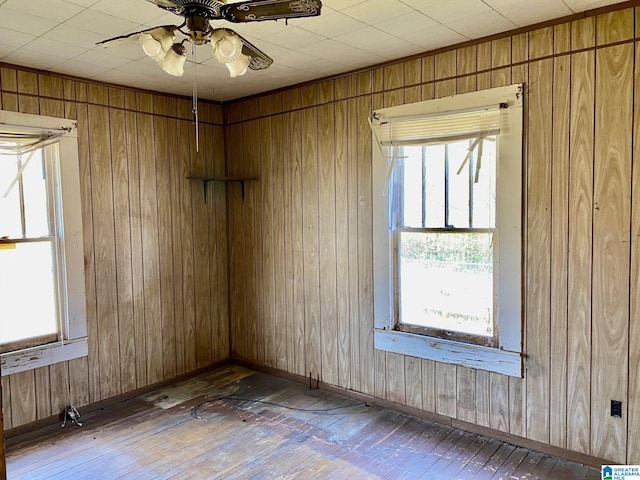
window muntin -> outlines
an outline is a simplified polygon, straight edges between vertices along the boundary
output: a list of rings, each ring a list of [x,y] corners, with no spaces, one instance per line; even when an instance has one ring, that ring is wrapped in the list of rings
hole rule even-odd
[[[395,147],[395,152],[399,159],[394,172],[393,239],[397,254],[394,270],[396,278],[396,305],[395,329],[488,345],[494,345],[493,233],[495,229],[495,169],[496,136],[487,136],[431,145]]]
[[[523,373],[522,352],[522,245],[522,186],[526,183],[523,179],[523,109],[524,85],[517,84],[442,98],[378,109],[371,116],[373,151],[374,342],[375,349],[520,377]],[[493,345],[469,343],[468,339],[435,336],[431,333],[417,334],[405,326],[404,331],[397,328],[399,314],[397,265],[400,252],[398,246],[404,236],[417,232],[424,238],[427,233],[455,235],[458,227],[491,234],[493,281],[493,316],[494,322]],[[420,214],[410,213],[406,225],[399,224],[395,208],[399,202],[397,185],[390,181],[398,163],[407,162],[392,148],[427,145],[441,145],[480,136],[488,138],[495,135],[495,205],[493,218],[484,217],[473,207],[473,221],[466,226],[461,222],[459,212],[450,212],[449,219],[444,218],[444,198],[440,195],[440,208],[420,210]],[[422,174],[417,182],[414,175],[410,177],[414,189],[421,188]],[[442,181],[426,177],[426,183],[436,187]],[[487,156],[483,152],[480,175],[487,166]],[[454,175],[461,164],[456,160],[451,167]],[[481,201],[482,196],[474,195],[474,204]],[[482,149],[493,148],[484,141]],[[405,231],[397,231],[397,225],[401,225]],[[419,219],[423,211],[426,220]],[[455,228],[442,228],[448,224]],[[415,171],[422,167],[413,165]]]
[[[56,220],[60,215],[56,210],[59,203],[55,201],[59,178],[57,165],[56,144],[24,153],[0,153],[0,245],[0,269],[3,273],[0,283],[0,352],[12,351],[57,340],[60,336],[61,304],[58,300],[61,290],[60,279],[59,230]]]
[[[88,352],[82,217],[82,206],[80,186],[80,167],[78,149],[77,124],[74,120],[0,110],[0,152],[13,154],[22,153],[24,159],[34,150],[43,149],[46,169],[55,164],[54,176],[47,173],[47,219],[28,223],[22,239],[22,220],[13,222],[15,233],[0,235],[13,237],[11,241],[0,241],[0,250],[28,248],[24,245],[48,244],[56,257],[56,297],[59,331],[60,335],[56,334],[12,343],[11,351],[0,352],[1,375],[5,376],[87,356]],[[55,236],[51,239],[38,227],[55,228]],[[6,320],[15,323],[22,323],[28,320],[23,314]],[[0,199],[7,190],[5,185],[0,185]],[[34,211],[32,206],[25,206],[25,210]],[[30,302],[38,302],[40,298],[31,298]],[[1,224],[4,217],[0,217]]]

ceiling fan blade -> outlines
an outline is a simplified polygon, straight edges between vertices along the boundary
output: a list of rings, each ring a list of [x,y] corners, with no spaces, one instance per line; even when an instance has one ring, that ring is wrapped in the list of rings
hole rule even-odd
[[[223,29],[235,35],[243,42],[242,53],[250,57],[251,57],[248,67],[253,70],[261,70],[270,67],[273,63],[273,59],[256,47],[245,38],[234,31],[230,29]]]
[[[152,3],[161,8],[169,11],[176,14],[181,14],[184,9],[180,4],[172,0],[146,0],[151,3]]]
[[[150,33],[157,30],[166,29],[174,31],[181,27],[171,25],[167,25],[165,26],[161,26],[139,31],[124,35],[107,39],[97,43],[96,45],[100,45],[104,47],[110,47],[120,45],[126,43],[130,43],[138,41],[140,35],[144,33]]]
[[[249,0],[249,1],[227,4],[221,8],[221,15],[225,20],[236,23],[307,17],[320,15],[322,5],[321,0]]]

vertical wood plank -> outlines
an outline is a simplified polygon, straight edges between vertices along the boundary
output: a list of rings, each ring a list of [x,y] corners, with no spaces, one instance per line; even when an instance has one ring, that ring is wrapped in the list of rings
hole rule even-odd
[[[213,358],[216,362],[228,359],[230,350],[229,325],[230,321],[229,308],[229,288],[228,284],[229,272],[228,256],[229,240],[227,226],[227,188],[220,184],[220,188],[216,189],[216,199],[215,203],[216,213],[216,224],[211,226],[217,245],[217,267],[216,274],[218,278],[217,301],[216,311],[218,324],[217,355]],[[225,160],[224,129],[217,126],[214,130],[214,172],[219,175],[224,174],[225,168],[224,164]]]
[[[526,410],[526,374],[523,378],[509,377],[509,419],[510,423],[509,430],[511,434],[522,436],[526,436],[525,414]],[[528,52],[528,34],[515,35],[512,39],[512,61],[516,61],[527,58]],[[515,83],[523,83],[528,81],[528,64],[525,64],[512,67],[512,81]],[[526,114],[523,119],[523,143],[527,146],[528,138],[528,120]],[[526,242],[526,235],[523,238],[523,258],[526,258],[527,245]],[[523,345],[526,345],[526,329],[523,327],[522,337]],[[527,231],[526,215],[523,215],[523,231]],[[523,198],[523,211],[526,211],[527,205],[526,198]],[[526,277],[526,263],[523,267],[523,273],[525,279]],[[526,184],[526,176],[522,184]],[[526,167],[522,171],[526,173]],[[524,161],[528,162],[528,158]]]
[[[10,376],[1,376],[0,381],[1,385],[0,388],[2,392],[1,399],[2,402],[1,405],[3,421],[3,426],[5,430],[10,429],[13,425],[12,419],[11,400],[11,390],[10,386],[11,378]]]
[[[357,99],[350,99],[347,104],[347,120],[348,142],[347,174],[348,178],[347,188],[348,218],[348,240],[349,286],[349,315],[350,323],[349,327],[350,375],[350,388],[360,392],[362,383],[360,373],[363,368],[360,359],[360,341],[361,333],[359,327],[360,312],[359,293],[359,263],[358,240],[358,208],[359,204],[358,189],[358,144]]]
[[[193,218],[192,183],[200,182],[187,182],[186,178],[192,174],[191,158],[193,146],[190,140],[192,133],[192,126],[190,122],[181,119],[177,126],[177,132],[178,142],[181,147],[178,151],[177,159],[179,171],[179,181],[184,182],[181,186],[180,199],[179,199],[181,222],[180,234],[182,242],[182,262],[183,302],[181,306],[182,318],[182,329],[184,364],[184,371],[194,370],[197,364],[196,343],[195,290],[195,257]]]
[[[292,226],[293,298],[293,317],[294,327],[292,333],[292,338],[289,342],[292,348],[292,371],[300,375],[307,375],[305,359],[305,337],[304,262],[304,250],[303,201],[304,197],[303,184],[302,129],[302,114],[299,110],[290,114],[291,124],[291,173],[292,191],[291,195],[292,209],[291,216]]]
[[[476,77],[475,73],[477,70],[477,45],[466,47],[457,50],[457,71],[458,73],[456,89],[457,93],[464,93],[474,91],[476,90]]]
[[[552,197],[551,226],[551,278],[550,282],[551,292],[551,327],[550,388],[550,444],[565,448],[566,442],[567,355],[568,335],[567,298],[568,294],[567,285],[569,205],[569,153],[570,89],[570,56],[563,56],[554,58],[553,101],[553,125],[552,178],[551,193]]]
[[[191,182],[192,193],[194,256],[195,321],[195,330],[196,364],[197,368],[203,368],[211,363],[211,324],[209,288],[209,231],[207,207],[203,185],[199,182]],[[201,144],[199,149],[192,153],[192,174],[200,176],[207,176],[207,156],[205,141],[201,140]],[[205,138],[212,125],[204,125],[203,131]],[[207,202],[211,202],[210,195],[211,187],[207,186]],[[158,340],[162,341],[162,336]]]
[[[634,37],[635,29],[635,17],[633,8],[626,8],[628,9],[618,10],[598,15],[596,18],[596,45],[601,46],[632,39]]]
[[[48,370],[50,377],[50,396],[51,406],[50,406],[52,414],[60,414],[64,410],[66,406],[73,402],[73,400],[70,396],[69,388],[67,382],[69,377],[68,362],[60,362],[50,366]]]
[[[286,340],[287,332],[285,296],[285,248],[284,225],[285,221],[284,192],[284,136],[283,115],[277,115],[272,119],[273,147],[273,233],[275,303],[273,331],[274,353],[274,366],[279,369],[285,369],[287,361],[287,344]],[[332,90],[333,82],[327,82],[331,87],[326,84],[320,90],[328,95],[327,90]]]
[[[339,375],[338,368],[338,335],[337,276],[336,253],[336,218],[339,214],[336,210],[336,188],[335,119],[336,115],[334,105],[324,105],[318,108],[318,139],[319,201],[319,243],[322,247],[319,253],[320,269],[320,300],[322,371],[323,380],[332,384],[337,384]]]
[[[476,373],[476,383],[475,388],[476,394],[475,398],[476,400],[476,421],[478,425],[490,427],[490,413],[491,409],[490,400],[491,389],[490,382],[490,373],[479,369]]]
[[[264,226],[262,222],[263,190],[268,187],[267,172],[263,171],[264,167],[261,159],[259,121],[255,120],[244,138],[249,139],[249,152],[250,164],[255,176],[261,179],[254,200],[254,211],[253,260],[253,266],[255,273],[255,310],[247,312],[247,342],[248,354],[250,358],[255,358],[257,362],[265,362],[265,357],[264,337],[266,288],[262,279],[265,274],[265,268],[263,260],[265,251],[265,242],[263,236]],[[253,318],[250,317],[253,312]]]
[[[456,397],[457,385],[456,365],[436,363],[435,376],[436,406],[436,413],[454,418],[457,418],[457,401]]]
[[[317,109],[313,108],[302,111],[302,154],[303,224],[304,263],[305,337],[305,370],[316,379],[321,370],[320,319],[320,305],[319,290],[320,274],[319,269],[318,210],[318,194],[317,125]]]
[[[75,406],[83,406],[89,404],[89,392],[88,369],[88,359],[84,356],[83,358],[75,359],[68,362],[69,375],[70,379],[69,386],[71,401]]]
[[[295,371],[295,339],[296,323],[294,301],[294,266],[293,235],[294,226],[293,221],[293,182],[291,120],[291,115],[287,112],[283,117],[283,170],[282,175],[283,181],[284,233],[284,269],[285,309],[286,325],[285,340],[286,344],[285,349],[284,370],[291,372]],[[336,80],[336,96],[338,96],[338,82]]]
[[[573,51],[589,48],[595,45],[596,28],[595,27],[595,17],[591,16],[586,18],[573,21],[571,25],[571,45]]]
[[[125,110],[111,108],[109,112],[110,137],[112,148],[113,190],[114,208],[114,244],[116,255],[116,282],[120,362],[120,373],[122,384],[122,391],[127,392],[135,389],[137,384],[136,377],[136,360],[135,329],[133,307],[132,259],[129,191],[129,170],[127,153]]]
[[[527,437],[537,441],[549,443],[549,402],[550,322],[550,232],[551,176],[552,106],[553,60],[543,60],[529,64],[529,102],[527,188],[527,236],[526,317],[527,361],[526,365],[527,381],[526,389],[527,405],[526,415],[527,421]],[[530,45],[531,51],[541,51],[533,37]]]
[[[209,270],[208,287],[209,314],[210,356],[210,362],[214,362],[218,354],[219,346],[218,301],[219,288],[218,251],[217,235],[224,236],[224,231],[216,232],[216,205],[220,198],[220,194],[226,190],[226,182],[208,182],[207,203],[206,202],[207,211],[208,235],[205,240],[209,253]],[[217,174],[215,142],[215,133],[217,126],[210,124],[206,126],[204,142],[204,148],[207,153],[206,164],[207,176],[213,176]],[[213,108],[209,115],[215,114]]]
[[[107,398],[121,393],[121,376],[120,371],[117,286],[117,275],[115,253],[113,246],[115,239],[114,221],[113,182],[111,167],[111,151],[109,123],[109,108],[92,104],[88,106],[89,128],[91,143],[90,153],[91,171],[92,206],[93,214],[96,285],[98,330],[100,381],[100,398]],[[100,90],[100,101],[106,101],[107,90]],[[97,92],[94,99],[98,101]]]
[[[489,423],[491,428],[505,432],[509,432],[509,387],[507,377],[494,373],[490,373],[489,381],[491,394],[490,401],[490,410]]]
[[[36,415],[37,419],[45,418],[51,415],[51,389],[49,375],[49,366],[35,369],[33,370],[35,381]]]
[[[358,178],[357,182],[358,190],[358,266],[359,310],[360,360],[365,365],[370,364],[374,357],[373,324],[373,294],[371,286],[373,282],[372,223],[372,204],[371,133],[368,122],[372,109],[371,97],[359,97],[358,102],[358,147]],[[374,372],[370,369],[365,368],[360,372],[362,393],[372,393],[374,386]]]
[[[626,458],[627,431],[625,421],[612,417],[609,408],[611,397],[618,395],[622,400],[628,396],[628,355],[630,243],[630,194],[633,99],[633,45],[625,44],[596,51],[596,114],[594,151],[596,160],[594,169],[593,256],[593,294],[592,303],[593,325],[592,350],[592,386],[591,413],[592,417],[591,450],[594,455],[623,463]],[[623,419],[627,406],[623,403]]]
[[[174,297],[173,310],[175,321],[174,327],[175,337],[175,356],[176,376],[186,372],[185,363],[185,343],[184,328],[185,318],[183,310],[184,301],[183,236],[181,197],[182,188],[188,188],[188,182],[181,171],[182,163],[180,157],[180,150],[188,148],[188,143],[185,145],[180,142],[179,121],[175,117],[177,113],[177,101],[169,103],[169,109],[174,118],[168,118],[168,131],[172,133],[168,136],[170,168],[171,240],[171,245],[173,264],[173,293]]]
[[[140,113],[137,118],[138,128],[138,150],[140,185],[140,194],[142,238],[142,261],[144,284],[144,301],[145,329],[144,333],[146,352],[147,382],[154,383],[162,379],[163,371],[160,284],[158,232],[155,152],[154,143],[153,117],[145,113]],[[151,110],[151,96],[138,94],[138,103],[141,111]]]
[[[594,151],[595,59],[594,51],[572,54],[570,139],[569,202],[569,249],[571,253],[568,257],[568,296],[567,315],[569,320],[567,328],[567,431],[572,433],[567,437],[567,448],[583,453],[589,453],[591,432],[590,403],[591,351],[592,231],[592,216]]]
[[[472,369],[458,366],[456,372],[456,377],[457,419],[472,423],[476,422],[475,390],[476,384],[475,380],[476,376],[476,371]]]
[[[634,109],[632,175],[632,195],[631,216],[631,280],[630,289],[629,374],[628,411],[628,432],[640,432],[640,378],[632,372],[640,372],[640,211],[637,199],[640,198],[640,116],[637,112],[640,112],[640,49],[635,50],[634,95]],[[627,464],[640,464],[640,436],[630,433],[627,438]]]
[[[387,380],[386,383],[386,398],[391,401],[401,404],[406,404],[405,367],[405,356],[389,352],[385,352],[386,356],[386,369],[382,372]]]
[[[557,25],[554,26],[554,54],[560,54],[569,52],[571,47],[571,25],[569,22]]]
[[[163,116],[167,109],[166,97],[160,97],[161,101],[156,97],[153,110],[157,112],[153,120],[154,130],[156,169],[156,200],[158,233],[160,296],[160,324],[162,332],[162,364],[163,378],[170,378],[176,375],[175,324],[175,306],[172,238],[171,199],[171,160],[168,149],[168,137],[174,133],[168,130],[167,118]],[[210,125],[204,127],[211,129]]]
[[[435,380],[435,362],[428,360],[421,360],[422,378],[422,389],[423,409],[430,412],[436,412]]]
[[[37,420],[37,412],[35,380],[34,371],[25,371],[11,375],[10,388],[9,392],[11,405],[11,418],[13,426],[18,426]]]
[[[529,33],[529,59],[534,60],[543,57],[549,56],[553,54],[553,39],[554,27],[548,27],[544,28],[538,29]]]
[[[404,86],[415,85],[421,83],[422,77],[422,62],[420,58],[415,59],[404,62]]]
[[[87,330],[89,361],[89,387],[90,401],[95,402],[100,399],[100,392],[99,381],[100,371],[98,353],[98,334],[97,309],[94,244],[91,175],[91,171],[88,111],[87,105],[78,103],[76,109],[78,124],[78,145],[81,197],[83,206],[82,213],[85,266],[85,283]],[[86,83],[75,83],[76,95],[80,98],[86,98]]]
[[[335,103],[335,204],[336,252],[337,336],[338,385],[349,385],[351,367],[349,347],[350,341],[349,288],[350,282],[349,273],[349,212],[348,189],[349,184],[348,169],[348,122],[347,118],[348,106],[347,101],[340,101]]]
[[[262,189],[262,195],[260,208],[262,227],[262,254],[261,261],[263,270],[261,279],[259,283],[263,288],[261,327],[259,331],[257,341],[262,350],[263,354],[259,354],[259,359],[263,356],[265,365],[275,367],[276,362],[275,353],[275,292],[274,273],[276,260],[274,254],[275,250],[274,235],[273,208],[274,187],[273,176],[273,153],[272,146],[273,134],[272,129],[273,123],[271,117],[258,120],[259,144],[259,152]],[[322,363],[318,361],[316,365],[318,369],[314,372],[319,373]],[[309,93],[308,101],[311,102],[312,95]],[[315,87],[309,91],[317,92]]]
[[[423,408],[422,383],[422,366],[421,359],[414,357],[408,356],[404,358],[405,373],[404,371],[404,381],[406,396],[405,401],[406,405],[416,408]]]
[[[125,115],[126,129],[126,147],[127,151],[129,180],[127,185],[129,198],[130,224],[131,272],[133,320],[133,339],[136,353],[134,362],[136,387],[141,387],[147,384],[147,370],[145,313],[144,292],[143,251],[142,228],[142,211],[140,185],[140,167],[138,151],[138,139],[137,116],[134,111],[127,111]],[[126,105],[132,107],[136,102],[135,94],[125,96]]]
[[[248,283],[248,275],[247,268],[240,262],[244,260],[245,255],[244,248],[244,241],[245,235],[239,234],[240,226],[245,213],[240,211],[242,206],[235,198],[233,185],[229,185],[228,190],[229,205],[228,210],[229,246],[228,253],[231,270],[229,276],[230,339],[231,355],[235,358],[246,361],[246,335],[241,335],[246,306],[246,301],[240,298],[237,286],[243,282]],[[225,160],[228,176],[234,177],[242,175],[243,148],[239,148]],[[237,123],[226,127],[225,138],[226,144],[232,144],[243,145],[242,130],[243,125]],[[248,202],[249,190],[253,188],[249,183],[245,188],[245,202]]]

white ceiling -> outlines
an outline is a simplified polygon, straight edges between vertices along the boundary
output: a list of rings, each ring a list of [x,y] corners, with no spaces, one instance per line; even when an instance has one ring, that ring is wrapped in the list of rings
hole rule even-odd
[[[202,98],[224,101],[378,64],[445,46],[620,2],[620,0],[323,0],[322,16],[284,21],[232,25],[223,21],[215,22],[215,27],[226,26],[232,28],[274,59],[274,64],[266,70],[248,72],[242,77],[230,78],[227,69],[213,59],[211,47],[207,45],[196,47],[198,95]],[[190,96],[192,91],[194,63],[189,53],[184,77],[170,77],[134,43],[105,48],[94,45],[101,40],[159,25],[180,24],[183,19],[144,0],[0,0],[0,62],[26,66],[110,83]]]

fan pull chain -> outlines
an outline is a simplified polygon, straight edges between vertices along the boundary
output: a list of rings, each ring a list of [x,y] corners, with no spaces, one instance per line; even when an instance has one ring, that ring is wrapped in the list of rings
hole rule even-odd
[[[193,84],[192,93],[193,107],[192,111],[193,115],[193,122],[195,126],[195,130],[196,152],[199,152],[199,133],[198,110],[198,105],[197,82],[197,68],[196,49],[196,45],[192,43],[193,73]]]

